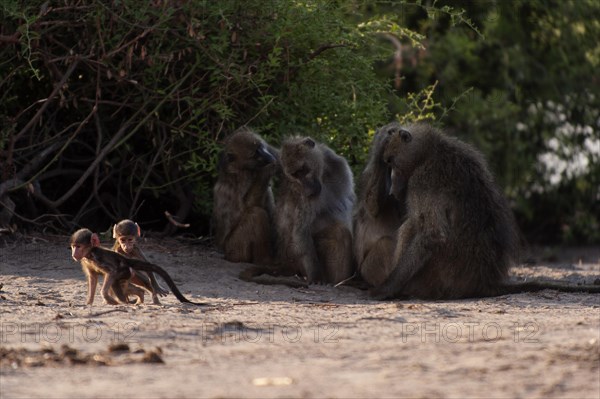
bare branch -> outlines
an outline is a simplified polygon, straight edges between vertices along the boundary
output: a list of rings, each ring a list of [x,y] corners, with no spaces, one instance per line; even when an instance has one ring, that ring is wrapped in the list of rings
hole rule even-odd
[[[315,58],[325,51],[330,49],[342,47],[348,47],[348,45],[346,44],[325,44],[327,45],[322,45],[314,51],[308,56],[308,60],[311,60]]]
[[[57,95],[66,82],[74,71],[81,59],[79,56],[76,56],[71,64],[62,78],[55,86],[53,90],[49,96],[44,103],[37,112],[25,126],[21,130],[15,137],[14,140],[15,142],[19,140],[30,128],[36,124],[43,113]]]
[[[186,223],[184,224],[176,221],[172,215],[167,211],[164,211],[165,215],[170,223],[177,227],[184,228],[189,228],[190,226],[190,224]]]

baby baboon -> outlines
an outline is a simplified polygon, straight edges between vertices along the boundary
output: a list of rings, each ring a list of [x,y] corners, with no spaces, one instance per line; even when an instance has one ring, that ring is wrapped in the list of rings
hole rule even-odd
[[[512,284],[506,282],[509,267],[516,257],[518,243],[516,227],[510,208],[492,176],[482,155],[472,147],[458,140],[444,135],[428,125],[420,124],[392,131],[384,152],[384,159],[391,168],[391,193],[397,197],[406,196],[407,219],[399,228],[393,260],[393,270],[384,283],[372,291],[374,297],[381,299],[405,296],[432,299],[446,299],[490,296],[551,288],[572,292],[600,292],[600,287],[571,287],[539,282]]]
[[[127,257],[141,260],[147,262],[146,258],[137,244],[137,240],[141,235],[141,230],[138,224],[130,220],[126,219],[114,225],[113,230],[113,237],[115,240],[112,250]],[[151,293],[154,304],[161,304],[157,295],[166,296],[169,292],[160,286],[152,272],[146,272],[147,277],[141,274],[136,274],[130,281],[130,283],[139,287],[147,289],[148,287],[152,288],[148,291]]]
[[[390,167],[384,162],[383,151],[392,134],[400,129],[400,125],[395,122],[382,127],[377,130],[372,143],[368,162],[359,180],[359,192],[358,203],[355,211],[353,228],[354,236],[354,252],[360,274],[367,283],[373,286],[379,286],[391,272],[393,263],[393,256],[396,240],[395,235],[403,220],[405,214],[404,199],[398,200],[390,194]]]
[[[87,304],[92,305],[94,298],[99,275],[104,277],[101,294],[106,304],[128,303],[126,296],[134,287],[128,287],[128,281],[140,271],[157,273],[163,278],[179,301],[193,304],[202,305],[190,301],[183,296],[167,272],[159,266],[135,259],[129,258],[110,250],[100,247],[100,242],[98,236],[87,229],[80,229],[71,236],[70,243],[73,259],[80,262],[87,278],[88,290]],[[116,298],[112,298],[110,294],[111,288]],[[141,300],[143,301],[143,294]]]
[[[354,264],[352,250],[351,213],[355,199],[352,174],[347,161],[323,144],[317,143],[309,137],[296,137],[285,140],[281,149],[281,162],[283,173],[281,192],[277,202],[276,217],[279,240],[278,247],[280,264],[305,277],[309,283],[324,282],[337,283],[353,275]]]
[[[261,264],[272,263],[274,237],[273,220],[274,199],[270,186],[270,180],[277,170],[278,152],[251,130],[243,128],[236,131],[226,139],[225,144],[218,167],[218,178],[214,187],[213,222],[216,244],[224,253],[226,259],[233,262],[245,262]]]

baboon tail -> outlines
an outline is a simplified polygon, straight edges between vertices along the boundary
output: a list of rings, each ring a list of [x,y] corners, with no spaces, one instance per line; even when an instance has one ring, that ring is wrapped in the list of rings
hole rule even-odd
[[[197,305],[202,306],[207,305],[204,303],[192,302],[185,297],[179,290],[170,276],[162,267],[146,262],[136,260],[132,267],[136,270],[146,271],[149,272],[153,272],[161,276],[165,281],[173,293],[180,302],[184,303],[188,303]]]
[[[509,283],[503,284],[500,288],[498,295],[521,293],[528,292],[538,292],[547,289],[570,293],[592,293],[596,294],[600,293],[600,285],[574,285],[562,283],[541,281],[530,281],[532,282],[514,283]]]
[[[292,288],[307,288],[308,284],[293,277],[292,273],[280,270],[276,268],[267,266],[257,265],[252,265],[240,272],[238,276],[242,281],[251,282],[264,285],[285,285]]]

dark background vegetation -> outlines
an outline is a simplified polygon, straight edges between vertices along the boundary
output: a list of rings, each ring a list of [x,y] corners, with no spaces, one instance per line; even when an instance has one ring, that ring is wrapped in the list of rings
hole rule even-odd
[[[394,119],[404,121],[428,120],[482,149],[512,204],[522,230],[530,242],[600,242],[600,74],[600,3],[595,0],[467,1],[382,1],[370,0],[324,1],[242,0],[199,1],[3,0],[0,10],[0,226],[3,232],[25,231],[68,232],[82,225],[103,232],[118,219],[133,218],[148,230],[168,234],[183,233],[167,221],[163,212],[168,211],[179,221],[192,224],[186,234],[209,236],[212,188],[221,139],[238,127],[248,124],[276,146],[285,136],[302,133],[324,141],[349,160],[356,174],[360,173],[374,129]]]

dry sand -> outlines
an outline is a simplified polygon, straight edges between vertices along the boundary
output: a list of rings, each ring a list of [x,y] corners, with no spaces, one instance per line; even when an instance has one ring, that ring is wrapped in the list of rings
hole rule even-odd
[[[366,292],[349,287],[312,286],[306,290],[241,282],[236,276],[243,266],[226,262],[214,249],[192,242],[148,240],[141,244],[151,261],[165,267],[188,298],[210,304],[204,307],[180,304],[172,294],[162,300],[163,305],[121,306],[103,305],[98,293],[93,307],[85,306],[86,286],[80,266],[71,260],[66,237],[25,237],[16,242],[0,242],[0,368],[0,398],[37,397],[76,398],[241,397],[384,397],[529,398],[600,398],[600,295],[566,294],[549,291],[484,299],[431,302],[418,300],[377,302],[369,299]],[[540,256],[536,265],[513,269],[514,279],[537,277],[589,284],[600,278],[600,248],[581,251],[554,251],[559,257]]]

